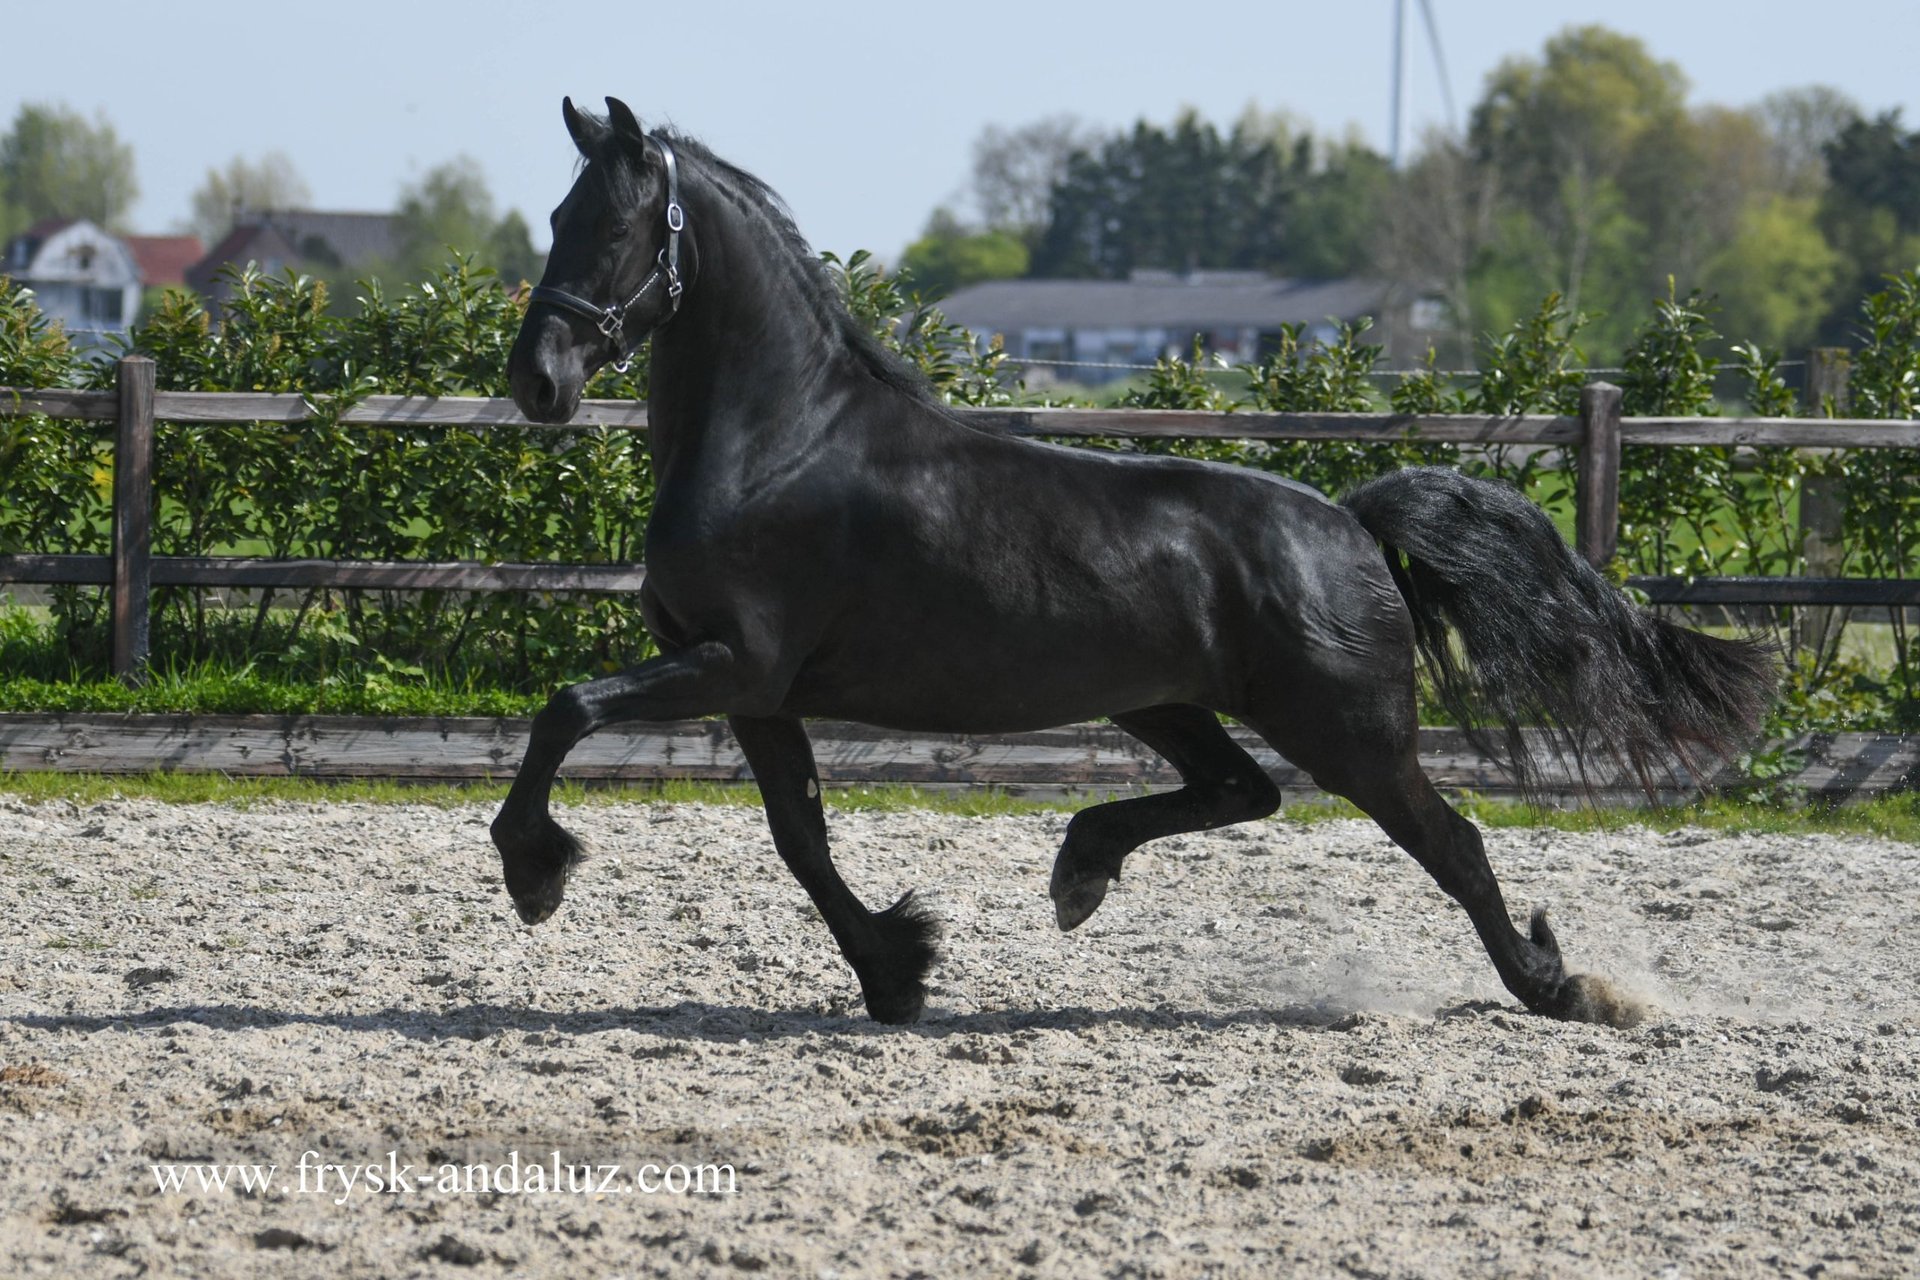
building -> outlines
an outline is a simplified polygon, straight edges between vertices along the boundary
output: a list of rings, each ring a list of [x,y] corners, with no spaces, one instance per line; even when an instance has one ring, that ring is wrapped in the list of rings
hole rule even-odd
[[[196,236],[114,236],[88,220],[45,220],[8,242],[0,271],[33,290],[40,312],[61,325],[80,349],[106,349],[112,335],[124,334],[138,318],[145,290],[184,285],[186,267],[201,257],[204,249]]]
[[[79,349],[106,347],[110,335],[123,334],[138,314],[143,289],[139,266],[127,242],[85,219],[44,220],[8,241],[0,271],[32,290],[41,313],[61,325]]]
[[[1402,285],[1367,279],[1319,281],[1272,278],[1260,272],[1135,270],[1127,280],[1025,279],[990,281],[959,290],[940,304],[947,317],[983,338],[1000,334],[1010,358],[1029,362],[1027,381],[1068,380],[1092,385],[1128,376],[1128,369],[1097,366],[1149,365],[1166,354],[1189,355],[1197,337],[1206,351],[1234,363],[1258,361],[1275,348],[1282,325],[1305,325],[1307,339],[1330,339],[1337,323],[1374,319],[1367,341],[1383,344],[1390,367],[1410,367],[1447,337],[1444,308],[1437,299]]]
[[[186,288],[186,271],[204,256],[205,247],[196,235],[177,235],[173,236],[127,236],[123,238],[135,258],[143,289]]]
[[[186,271],[186,283],[218,305],[231,293],[221,275],[223,267],[241,268],[252,262],[271,275],[291,267],[296,270],[318,268],[357,271],[393,261],[399,256],[400,240],[394,214],[292,210],[242,212],[232,229],[215,247]]]

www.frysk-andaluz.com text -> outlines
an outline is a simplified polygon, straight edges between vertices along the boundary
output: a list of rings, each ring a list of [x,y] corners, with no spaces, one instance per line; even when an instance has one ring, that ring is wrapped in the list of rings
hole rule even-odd
[[[279,1165],[211,1164],[155,1164],[150,1167],[161,1194],[283,1194],[328,1195],[341,1206],[355,1194],[384,1194],[737,1195],[738,1181],[732,1164],[601,1164],[569,1161],[557,1149],[526,1163],[515,1150],[499,1163],[417,1165],[401,1161],[396,1149],[386,1153],[383,1161],[369,1164],[332,1162],[310,1149],[282,1179]]]

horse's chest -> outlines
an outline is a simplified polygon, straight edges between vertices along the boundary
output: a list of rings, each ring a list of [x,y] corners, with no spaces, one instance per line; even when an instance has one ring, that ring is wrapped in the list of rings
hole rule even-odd
[[[659,605],[686,630],[699,632],[740,613],[788,612],[787,608],[770,609],[776,598],[784,601],[803,600],[827,584],[813,581],[814,568],[826,558],[806,545],[806,531],[775,520],[757,519],[738,511],[686,511],[650,523],[645,553],[648,589]]]

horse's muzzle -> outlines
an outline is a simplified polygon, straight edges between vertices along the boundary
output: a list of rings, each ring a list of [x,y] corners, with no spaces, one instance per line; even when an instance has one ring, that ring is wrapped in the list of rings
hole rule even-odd
[[[563,424],[573,419],[584,389],[585,370],[577,354],[572,349],[565,322],[550,316],[529,316],[523,323],[509,358],[508,368],[511,391],[517,407],[529,420],[545,424]]]

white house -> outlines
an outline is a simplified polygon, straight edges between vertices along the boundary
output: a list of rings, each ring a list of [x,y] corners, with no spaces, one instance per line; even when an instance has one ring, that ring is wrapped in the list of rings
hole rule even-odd
[[[88,220],[47,220],[8,241],[0,272],[33,290],[38,307],[44,315],[59,322],[80,348],[105,346],[107,334],[124,333],[137,314],[142,294],[141,271],[132,249],[122,240]]]

